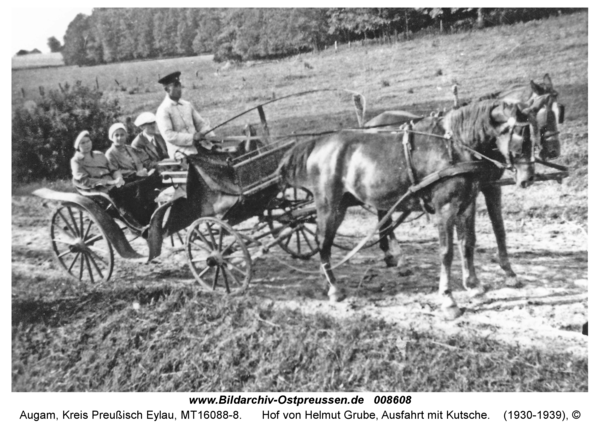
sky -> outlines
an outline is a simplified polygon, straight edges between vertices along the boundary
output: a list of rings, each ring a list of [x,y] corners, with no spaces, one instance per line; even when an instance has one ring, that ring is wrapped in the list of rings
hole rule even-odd
[[[62,44],[64,42],[63,37],[69,24],[79,12],[90,16],[93,7],[68,8],[70,7],[50,8],[45,8],[31,7],[29,8],[12,8],[12,50],[11,54],[15,55],[17,51],[24,49],[29,51],[35,48],[44,53],[50,52],[47,43],[48,39],[52,36],[56,37]]]

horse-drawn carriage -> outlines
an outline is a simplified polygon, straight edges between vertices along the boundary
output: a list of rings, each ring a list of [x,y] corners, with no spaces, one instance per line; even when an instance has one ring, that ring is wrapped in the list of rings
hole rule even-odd
[[[476,136],[468,125],[462,125],[464,138],[443,131],[452,129],[437,118],[420,122],[415,125],[373,134],[363,130],[325,132],[330,138],[316,139],[314,134],[299,144],[299,135],[270,137],[262,105],[257,107],[261,119],[263,131],[261,136],[236,136],[222,139],[238,145],[261,141],[262,145],[237,157],[210,153],[187,157],[187,172],[163,172],[160,181],[163,185],[185,185],[187,195],[174,198],[164,204],[155,204],[148,187],[156,189],[156,176],[142,180],[123,196],[116,190],[113,195],[61,193],[43,189],[35,192],[37,196],[61,202],[51,218],[52,247],[61,266],[73,277],[95,283],[107,281],[113,272],[114,250],[124,258],[145,258],[151,260],[161,255],[163,240],[186,230],[184,244],[190,268],[200,284],[207,287],[244,290],[250,284],[253,258],[277,245],[296,258],[307,258],[319,252],[323,271],[330,286],[330,297],[340,299],[329,261],[329,250],[347,206],[361,202],[379,209],[382,251],[387,244],[384,237],[413,210],[433,211],[437,191],[453,181],[461,186],[455,179],[485,175],[497,180],[504,168],[512,167],[532,181],[536,145],[543,145],[535,116],[541,109],[550,112],[554,97],[547,95],[525,113],[487,100],[461,110],[483,112],[495,123],[482,125]],[[125,236],[125,231],[147,240],[148,254],[144,256],[134,250]],[[397,186],[395,190],[364,190],[366,182],[359,183],[369,172],[381,175],[374,181],[382,187]],[[473,179],[459,204],[455,209],[460,212],[469,203],[481,180]],[[306,180],[309,160],[317,160],[313,170],[328,177],[322,180]],[[233,227],[254,218],[254,226],[242,232]],[[447,276],[440,281],[440,292],[450,297]],[[438,158],[432,171],[426,161],[423,165],[424,156]],[[391,214],[399,209],[403,213],[395,224],[391,222]],[[506,159],[504,164],[490,158],[495,151]],[[451,234],[455,221],[447,221],[444,234]],[[281,191],[281,181],[286,181],[293,189]],[[473,229],[472,221],[464,220],[463,229]],[[366,243],[367,237],[352,251],[350,256]],[[504,238],[497,235],[501,255]],[[325,184],[330,190],[320,189],[315,181]],[[375,155],[378,147],[391,152]],[[442,264],[448,273],[451,258]],[[464,245],[473,247],[474,237]],[[467,283],[474,279],[474,274],[465,278]],[[358,148],[358,152],[345,151],[351,147]],[[339,170],[326,173],[332,165]],[[351,180],[355,189],[346,188]],[[304,182],[309,192],[302,192]],[[559,179],[560,174],[547,178]],[[354,194],[349,200],[344,194]],[[465,252],[473,257],[469,247]],[[400,166],[401,174],[394,173]],[[493,140],[495,147],[488,147]]]
[[[276,172],[280,159],[298,140],[293,136],[276,140],[269,139],[265,116],[261,106],[258,106],[264,134],[258,138],[251,135],[222,139],[219,144],[253,147],[237,156],[233,153],[216,153],[205,151],[198,155],[186,157],[186,161],[166,160],[160,163],[156,173],[107,192],[80,191],[76,193],[58,192],[47,189],[35,190],[34,195],[59,202],[51,217],[50,234],[53,252],[62,268],[76,279],[94,284],[108,281],[113,274],[115,252],[123,258],[152,260],[162,254],[163,241],[185,249],[190,268],[200,284],[212,288],[224,287],[227,293],[234,289],[244,290],[249,284],[252,272],[252,258],[277,245],[294,257],[307,258],[318,252],[315,236],[315,211],[305,193],[294,191],[280,191]],[[186,190],[165,203],[156,203],[158,193],[168,187],[182,187]],[[148,252],[144,255],[130,243],[139,238],[146,239]],[[236,231],[235,226],[252,218],[256,221],[249,231]],[[177,167],[188,165],[185,171]]]

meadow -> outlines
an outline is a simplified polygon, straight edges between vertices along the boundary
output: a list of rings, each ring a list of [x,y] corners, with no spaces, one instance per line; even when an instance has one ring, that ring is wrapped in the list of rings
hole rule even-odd
[[[301,277],[275,261],[259,266],[247,296],[233,297],[200,291],[179,256],[147,265],[119,260],[117,272],[108,284],[93,288],[67,278],[53,261],[47,236],[49,209],[40,210],[41,201],[28,193],[41,185],[66,190],[69,182],[12,185],[12,391],[588,391],[587,341],[578,332],[587,318],[588,126],[588,13],[577,14],[465,33],[424,35],[403,43],[342,46],[282,60],[234,65],[216,64],[208,57],[178,58],[87,67],[13,69],[12,108],[40,97],[39,85],[50,88],[75,80],[102,89],[107,97],[118,99],[127,117],[155,110],[165,96],[157,77],[180,69],[185,95],[214,126],[251,107],[285,95],[316,89],[334,90],[284,100],[265,107],[272,134],[340,129],[357,125],[350,91],[360,92],[367,100],[367,119],[385,110],[404,110],[423,114],[452,105],[451,85],[459,84],[459,97],[465,100],[549,74],[567,111],[561,130],[562,155],[556,162],[569,166],[570,176],[561,183],[539,183],[524,191],[505,186],[504,205],[509,245],[515,268],[525,281],[523,289],[508,289],[499,281],[493,238],[482,201],[478,207],[478,265],[482,265],[482,279],[493,287],[490,302],[469,311],[455,323],[444,323],[431,311],[437,274],[436,229],[423,218],[398,229],[412,267],[408,276],[384,269],[379,250],[365,251],[352,266],[340,271],[340,281],[350,288],[352,299],[336,308],[327,307],[317,278]],[[250,115],[216,131],[217,135],[235,132],[245,121],[258,122],[258,117]],[[314,267],[317,259],[302,264]],[[371,266],[376,274],[365,277]]]

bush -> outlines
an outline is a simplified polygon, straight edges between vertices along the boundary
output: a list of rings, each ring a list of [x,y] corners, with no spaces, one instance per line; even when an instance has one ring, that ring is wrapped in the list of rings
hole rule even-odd
[[[79,81],[73,86],[64,83],[60,90],[51,90],[45,93],[39,102],[28,101],[13,113],[12,134],[12,162],[13,182],[23,183],[43,179],[61,179],[71,177],[70,160],[74,152],[73,143],[78,134],[83,130],[88,130],[96,150],[105,150],[110,145],[107,136],[108,128],[116,121],[121,112],[117,99],[112,101],[104,99],[101,91],[84,86]]]

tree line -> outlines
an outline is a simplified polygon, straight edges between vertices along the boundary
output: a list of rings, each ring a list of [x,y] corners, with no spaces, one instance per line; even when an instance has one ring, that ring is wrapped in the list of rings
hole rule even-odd
[[[94,8],[91,15],[78,14],[69,25],[64,38],[63,56],[66,64],[88,65],[165,57],[188,56],[213,53],[215,61],[239,61],[274,58],[320,50],[335,43],[347,43],[367,39],[400,40],[422,30],[431,29],[444,32],[526,21],[576,11],[572,9],[441,8],[296,8],[274,9],[248,8],[241,9],[177,8]]]

